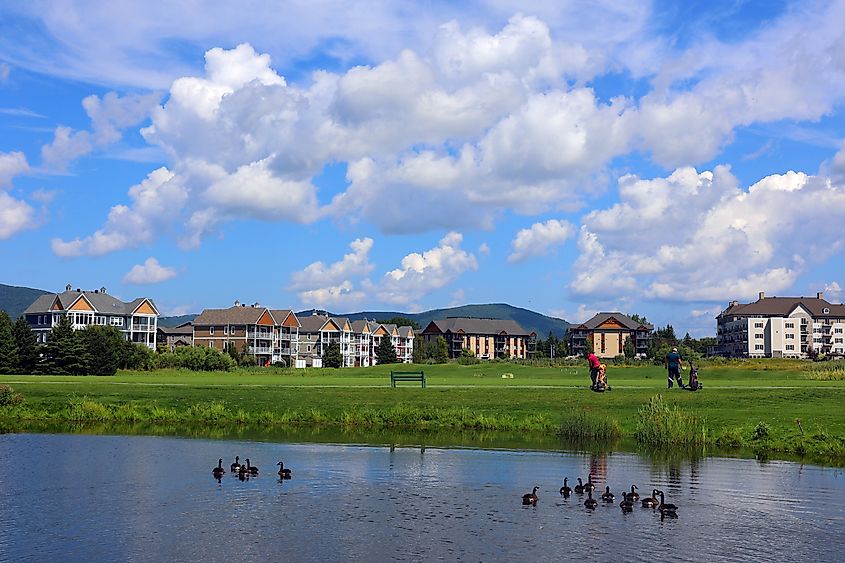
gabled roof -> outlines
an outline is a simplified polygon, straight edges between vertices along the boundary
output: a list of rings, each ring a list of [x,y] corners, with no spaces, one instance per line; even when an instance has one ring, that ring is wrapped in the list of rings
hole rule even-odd
[[[269,309],[263,307],[239,306],[233,306],[226,309],[204,309],[193,321],[194,325],[209,325],[232,324],[241,325],[252,324],[256,324],[261,317]]]
[[[433,320],[423,332],[439,332],[444,333],[448,331],[455,333],[462,331],[468,334],[498,335],[503,333],[512,336],[529,336],[529,333],[522,328],[517,322],[512,320],[488,319],[461,317],[449,317],[451,318]]]
[[[803,306],[813,317],[834,316],[845,316],[845,304],[832,304],[822,298],[814,297],[763,297],[754,302],[745,304],[737,303],[729,305],[717,318],[724,316],[787,316],[799,306]],[[823,313],[825,308],[830,309],[828,314]]]
[[[157,330],[161,333],[168,336],[185,335],[193,335],[193,328],[191,323],[185,323],[176,327],[163,327],[159,326]]]
[[[596,314],[590,319],[579,325],[571,327],[577,329],[582,329],[593,330],[612,319],[629,330],[636,330],[642,327],[650,331],[654,328],[652,324],[648,323],[642,323],[635,321],[630,317],[619,312],[602,312]]]
[[[283,324],[289,315],[293,314],[295,319],[297,319],[297,325],[299,325],[298,319],[291,309],[271,309],[270,312],[273,317],[278,324]]]
[[[84,298],[94,308],[97,313],[117,315],[130,315],[146,299],[157,313],[157,308],[152,300],[148,298],[137,298],[127,303],[122,301],[111,295],[98,291],[78,291],[74,290],[40,296],[25,310],[23,314],[49,313],[54,302],[58,299],[66,311],[79,298]]]
[[[372,331],[370,327],[370,321],[362,319],[352,321],[351,325],[353,333],[360,334],[364,333],[366,328],[368,333]]]
[[[307,332],[318,332],[327,321],[328,317],[321,315],[307,315],[305,316],[299,317],[300,325],[300,333]]]
[[[414,331],[412,327],[408,326],[399,326],[398,329],[399,335],[404,338],[410,338],[414,337]]]

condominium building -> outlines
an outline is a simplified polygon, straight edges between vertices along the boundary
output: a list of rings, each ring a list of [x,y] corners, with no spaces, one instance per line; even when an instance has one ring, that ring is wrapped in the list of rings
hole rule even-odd
[[[46,343],[51,329],[57,325],[62,316],[68,316],[75,331],[90,326],[112,326],[119,330],[128,341],[145,345],[155,350],[157,323],[159,313],[152,300],[144,297],[137,298],[129,302],[124,302],[109,294],[104,287],[97,290],[89,290],[73,289],[69,283],[64,292],[39,296],[24,312],[25,318],[34,331],[39,342]]]
[[[590,319],[580,324],[570,326],[568,343],[570,355],[583,355],[588,339],[591,343],[594,353],[600,358],[611,358],[623,355],[625,343],[629,339],[634,343],[635,356],[646,356],[649,340],[654,329],[653,325],[636,321],[630,317],[619,312],[602,312],[595,315]]]
[[[157,348],[172,351],[180,347],[188,347],[193,345],[193,327],[191,322],[187,322],[174,327],[158,327],[156,339],[157,343]]]
[[[717,338],[718,354],[730,357],[742,357],[759,358],[765,357],[806,358],[812,353],[822,353],[826,355],[845,356],[845,305],[828,303],[820,291],[815,297],[767,297],[761,291],[757,301],[749,303],[730,302],[727,308],[717,316]]]
[[[398,362],[412,363],[414,334],[412,328],[380,323],[366,319],[351,321],[347,318],[326,316],[315,312],[311,315],[301,317],[300,340],[301,344],[300,355],[308,366],[318,367],[322,365],[322,357],[329,345],[336,342],[339,346],[342,359],[342,367],[369,367],[377,364],[376,351],[383,338],[389,338],[396,351]]]
[[[246,352],[254,356],[257,364],[262,366],[278,362],[291,366],[295,365],[299,350],[299,319],[290,309],[279,310],[262,307],[257,303],[248,306],[236,301],[234,306],[227,309],[205,309],[193,322],[193,346],[206,346],[222,351],[231,345],[241,352]]]
[[[485,359],[501,357],[523,359],[528,357],[534,350],[536,342],[536,333],[526,331],[516,321],[484,318],[451,317],[432,321],[421,331],[421,337],[427,342],[434,342],[441,335],[447,342],[449,356],[453,358],[459,357],[464,349],[472,351],[478,358]]]

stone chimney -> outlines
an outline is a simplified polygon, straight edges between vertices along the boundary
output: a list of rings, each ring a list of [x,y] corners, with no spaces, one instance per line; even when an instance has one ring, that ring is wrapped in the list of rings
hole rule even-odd
[[[822,292],[817,292],[817,299],[824,299],[824,293]]]
[[[762,291],[759,292],[759,296],[758,298],[759,300],[763,300],[765,297],[765,293]]]

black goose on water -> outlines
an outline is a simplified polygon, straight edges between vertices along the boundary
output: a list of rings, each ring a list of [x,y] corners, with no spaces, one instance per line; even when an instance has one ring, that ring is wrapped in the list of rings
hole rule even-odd
[[[578,494],[583,494],[584,492],[584,486],[581,478],[577,478],[579,484],[574,487],[574,492]]]
[[[653,489],[651,497],[647,497],[642,499],[642,506],[648,508],[656,508],[659,504],[660,501],[657,498],[657,490]]]
[[[230,469],[232,472],[236,472],[240,471],[241,465],[239,462],[239,456],[236,456],[235,461],[231,464]]]
[[[638,487],[632,483],[631,487],[631,491],[628,495],[628,499],[629,497],[632,501],[636,501],[639,500],[640,496],[636,491]]]
[[[609,486],[606,486],[606,491],[602,495],[602,500],[605,502],[612,502],[615,500],[615,496],[610,490]]]
[[[564,497],[568,497],[572,492],[572,488],[568,486],[568,478],[564,478],[563,486],[560,489],[560,494],[564,496]]]
[[[225,472],[224,468],[222,467],[223,459],[219,457],[218,466],[214,468],[213,468],[212,472],[214,477],[217,478],[221,477]]]
[[[584,491],[587,492],[594,491],[595,489],[595,485],[591,480],[591,474],[588,474],[588,480],[586,484],[584,486]]]
[[[536,493],[539,488],[538,486],[535,486],[531,493],[527,493],[523,495],[522,500],[524,505],[536,504],[538,500],[538,496]]]
[[[632,511],[633,507],[633,502],[630,498],[629,494],[623,491],[622,493],[623,499],[620,503],[620,507],[623,512],[628,512]]]
[[[587,491],[588,495],[588,497],[584,502],[585,507],[589,509],[593,509],[597,506],[598,502],[592,497],[592,491]]]
[[[276,464],[280,466],[278,473],[278,475],[283,479],[290,479],[292,476],[291,470],[284,467],[284,462],[280,461]]]
[[[659,505],[657,508],[662,513],[669,513],[673,514],[677,512],[678,507],[674,504],[665,503],[665,499],[663,491],[658,490],[659,495],[661,500]]]
[[[250,465],[250,460],[248,457],[246,460],[246,469],[249,475],[254,476],[258,475],[259,471],[258,468]]]

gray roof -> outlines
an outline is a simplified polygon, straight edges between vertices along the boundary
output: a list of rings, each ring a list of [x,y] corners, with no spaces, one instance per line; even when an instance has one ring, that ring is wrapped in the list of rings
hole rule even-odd
[[[595,315],[587,321],[572,328],[579,328],[594,329],[612,318],[630,330],[636,330],[642,326],[649,330],[653,330],[653,325],[649,323],[642,323],[635,321],[630,317],[619,312],[602,312]]]
[[[474,334],[495,335],[503,333],[515,336],[529,336],[529,333],[519,325],[516,321],[510,320],[474,318],[458,317],[449,317],[451,318],[433,320],[423,332],[440,332],[444,333],[448,331],[455,333],[461,331],[468,334]],[[433,324],[436,330],[429,331]]]
[[[300,332],[318,332],[328,319],[328,317],[321,315],[308,315],[299,318],[300,324]]]
[[[97,312],[105,314],[124,315],[129,315],[145,300],[149,301],[157,312],[157,308],[152,300],[147,298],[137,298],[127,303],[122,301],[111,295],[98,291],[78,291],[74,290],[60,293],[46,294],[39,297],[25,310],[23,314],[49,313],[54,301],[58,297],[64,310],[71,306],[80,296],[84,296]]]
[[[193,335],[193,328],[190,323],[186,323],[177,327],[171,327],[173,328],[159,326],[157,330],[161,333],[168,336],[189,335]]]
[[[233,306],[226,309],[205,309],[193,321],[194,325],[249,324],[256,324],[266,309],[265,307],[240,306]]]
[[[405,338],[410,338],[414,336],[414,331],[412,327],[408,326],[399,326],[398,329],[400,336],[404,337]]]
[[[755,302],[744,304],[737,303],[730,306],[717,317],[728,316],[787,316],[800,304],[815,317],[825,316],[823,309],[827,308],[830,312],[826,315],[835,316],[845,316],[845,304],[832,304],[824,299],[816,297],[763,297]]]

